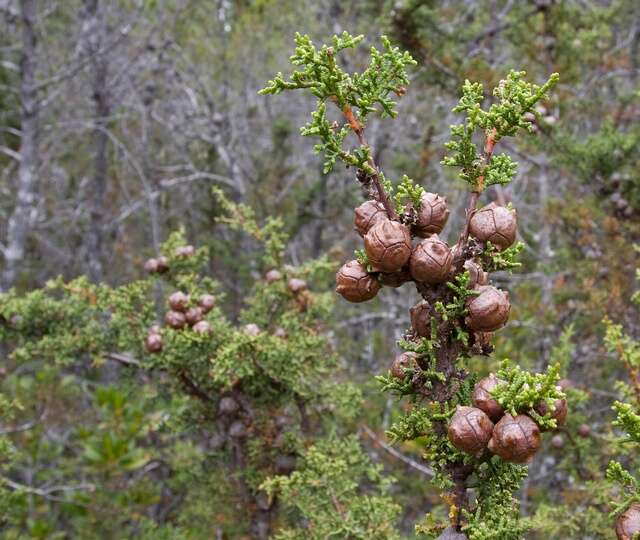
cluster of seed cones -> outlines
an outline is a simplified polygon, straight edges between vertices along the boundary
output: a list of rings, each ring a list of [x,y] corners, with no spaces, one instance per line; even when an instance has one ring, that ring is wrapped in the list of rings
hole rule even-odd
[[[462,264],[455,264],[460,255],[457,246],[451,247],[438,236],[446,224],[449,214],[445,198],[433,193],[426,192],[422,195],[419,209],[407,205],[400,221],[390,220],[382,204],[373,200],[365,202],[355,210],[354,228],[364,238],[364,247],[370,267],[366,268],[359,260],[351,260],[341,267],[336,276],[336,291],[349,302],[364,302],[374,298],[382,286],[398,287],[408,282],[413,282],[421,286],[434,286],[451,280],[457,273],[466,270],[470,273],[472,285],[478,294],[470,298],[467,306],[468,314],[464,322],[469,330],[480,332],[491,332],[498,329],[506,323],[510,309],[507,293],[489,285],[487,276],[478,260],[468,259]],[[469,233],[480,243],[490,242],[500,250],[504,250],[515,242],[517,228],[515,211],[492,203],[474,213],[470,221]],[[421,311],[426,317],[431,309],[423,304],[412,309],[412,321],[417,335],[424,335],[416,328],[421,326]],[[421,239],[414,245],[414,238]]]
[[[204,320],[204,316],[215,306],[215,296],[208,294],[203,294],[194,302],[190,296],[181,291],[176,291],[169,296],[168,301],[169,310],[166,312],[164,320],[165,324],[172,329],[179,330],[190,327],[192,331],[199,334],[208,335],[212,334],[212,328],[209,322]],[[163,347],[163,342],[161,332],[161,327],[158,325],[154,325],[149,328],[147,337],[145,341],[145,346],[148,352],[160,352]]]
[[[160,256],[155,258],[151,258],[145,261],[144,267],[145,271],[151,274],[161,274],[166,273],[169,269],[169,259],[165,256]],[[178,246],[174,252],[175,257],[180,258],[186,258],[195,254],[195,249],[193,245]]]
[[[459,450],[477,457],[482,456],[486,449],[499,456],[504,460],[515,463],[529,463],[541,446],[541,432],[545,430],[528,414],[518,414],[514,416],[505,411],[498,401],[492,396],[492,391],[498,386],[506,383],[491,374],[476,384],[472,396],[473,406],[458,406],[450,422],[448,429],[449,440]],[[552,407],[545,402],[540,403],[534,408],[541,417],[554,418],[558,427],[564,424],[568,411],[566,399],[556,399]]]

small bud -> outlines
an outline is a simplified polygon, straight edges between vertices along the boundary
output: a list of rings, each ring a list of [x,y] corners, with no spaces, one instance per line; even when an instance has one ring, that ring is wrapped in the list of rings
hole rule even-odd
[[[261,331],[258,325],[254,324],[255,323],[251,323],[244,326],[244,333],[250,336],[254,337],[259,335]]]
[[[451,420],[448,429],[448,437],[451,443],[460,451],[479,457],[483,454],[491,437],[494,426],[488,416],[481,410],[477,408],[465,406],[457,406],[456,411]]]
[[[168,258],[164,256],[160,256],[156,259],[157,263],[157,272],[160,273],[164,273],[168,271],[169,267]]]
[[[413,330],[416,335],[422,337],[427,337],[431,335],[431,308],[427,301],[422,300],[410,309],[410,317]]]
[[[288,282],[288,288],[290,292],[294,294],[298,294],[304,291],[308,288],[306,281],[298,278],[291,278]]]
[[[188,325],[193,326],[197,323],[201,321],[203,317],[203,310],[199,307],[190,307],[185,313],[185,318]]]
[[[554,403],[554,408],[552,411],[546,401],[541,401],[536,407],[536,411],[542,416],[549,416],[555,420],[558,427],[562,426],[565,422],[568,412],[568,405],[566,399],[556,399]]]
[[[406,370],[411,369],[415,369],[417,366],[417,361],[418,355],[413,352],[403,352],[395,357],[390,368],[391,375],[397,379],[404,380],[406,376]]]
[[[218,410],[221,415],[231,416],[236,413],[239,409],[239,405],[237,401],[233,398],[229,396],[224,396],[226,397],[221,398],[218,406]]]
[[[152,274],[158,272],[158,263],[157,259],[153,258],[149,258],[144,264],[144,270],[148,273]]]
[[[355,209],[354,227],[360,236],[364,237],[371,228],[380,221],[386,221],[388,218],[384,206],[380,203],[374,200],[369,200],[359,206]]]
[[[410,233],[408,228],[402,224],[396,221],[384,220],[373,226],[367,233],[364,238],[365,250],[369,260],[374,270],[391,273],[401,270],[404,265],[408,262],[412,249],[412,245]]]
[[[163,347],[163,342],[162,338],[159,334],[153,333],[148,335],[145,341],[145,346],[147,351],[151,353],[156,353],[161,351]]]
[[[516,238],[517,226],[516,211],[493,203],[491,203],[476,212],[472,217],[469,224],[469,232],[473,237],[482,242],[490,241],[494,245],[500,250],[504,250],[513,244]]]
[[[197,333],[200,334],[207,335],[211,335],[212,331],[212,328],[209,322],[205,320],[202,320],[193,325],[192,330]]]
[[[205,294],[200,297],[199,305],[202,310],[203,314],[208,313],[215,305],[215,297],[210,294]]]
[[[439,234],[445,226],[449,216],[449,212],[445,198],[437,194],[424,192],[421,198],[421,206],[417,214],[415,223],[412,227],[412,231],[415,235],[423,238],[427,238],[432,234]]]
[[[181,246],[176,248],[174,252],[175,256],[177,257],[186,258],[192,256],[195,252],[195,248],[191,245],[187,245],[185,246]]]
[[[618,540],[631,540],[636,537],[640,531],[640,503],[634,503],[617,518],[615,526],[615,530]]]
[[[523,415],[518,415],[514,417],[507,412],[500,421],[496,424],[490,441],[488,446],[491,451],[506,461],[514,463],[529,463],[540,447],[541,443],[541,436],[540,431],[537,425],[529,416]]]
[[[373,275],[369,274],[359,261],[353,260],[343,265],[338,271],[336,275],[336,292],[349,302],[359,303],[370,300],[376,296],[380,288],[379,282]]]
[[[171,309],[175,311],[185,311],[189,302],[189,296],[180,291],[172,293],[169,297],[168,302]]]
[[[420,242],[413,250],[409,263],[412,278],[416,281],[431,284],[443,283],[447,280],[452,264],[452,254],[448,245],[442,241],[435,234]]]
[[[490,374],[489,376],[479,380],[476,384],[472,396],[472,401],[475,407],[480,409],[487,414],[492,421],[497,422],[504,414],[504,409],[496,399],[491,395],[491,391],[501,384],[505,384],[505,381],[497,378],[494,374]]]
[[[587,424],[582,424],[577,428],[577,432],[580,437],[585,438],[589,437],[591,433],[591,427]]]
[[[185,316],[182,312],[176,311],[168,311],[165,316],[165,323],[170,327],[174,329],[181,329],[185,326],[186,322]]]
[[[481,294],[475,296],[471,296],[466,300],[468,313],[464,321],[470,329],[476,331],[491,332],[500,328],[505,325],[508,319],[510,311],[510,305],[508,293],[499,290],[493,286],[481,285],[474,288]]]
[[[278,270],[274,269],[268,271],[265,275],[265,280],[270,284],[278,281],[282,278],[282,274]]]

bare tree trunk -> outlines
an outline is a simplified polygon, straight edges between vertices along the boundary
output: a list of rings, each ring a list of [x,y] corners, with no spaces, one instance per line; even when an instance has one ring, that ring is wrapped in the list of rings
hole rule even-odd
[[[103,278],[104,250],[103,234],[104,228],[104,209],[107,180],[107,155],[108,137],[106,123],[111,111],[111,105],[107,88],[108,64],[107,55],[98,53],[104,42],[106,26],[105,16],[99,5],[99,0],[84,0],[88,25],[88,47],[87,54],[92,55],[92,98],[94,102],[95,123],[94,138],[94,165],[93,178],[90,189],[90,221],[85,240],[88,258],[88,271],[91,281],[98,282]]]
[[[19,273],[19,266],[24,257],[28,239],[36,219],[37,209],[38,143],[38,119],[39,105],[36,94],[35,85],[36,53],[36,0],[20,0],[20,18],[22,29],[22,49],[20,63],[20,82],[19,93],[21,105],[21,141],[19,153],[18,181],[16,203],[8,222],[5,256],[5,268],[2,274],[2,286],[6,289],[14,285]]]

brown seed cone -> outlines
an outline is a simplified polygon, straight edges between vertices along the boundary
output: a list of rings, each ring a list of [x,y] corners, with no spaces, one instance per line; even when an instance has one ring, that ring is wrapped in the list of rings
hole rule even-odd
[[[477,285],[486,285],[488,282],[488,275],[482,268],[480,264],[473,260],[466,260],[463,266],[464,270],[469,271],[470,281],[470,286],[473,287]]]
[[[380,273],[378,277],[379,282],[386,287],[390,287],[397,288],[408,282],[412,280],[410,273],[408,269],[403,269],[399,271],[392,273]]]
[[[169,297],[168,302],[171,309],[175,311],[185,311],[189,302],[189,296],[182,292],[178,291],[173,293]]]
[[[343,265],[336,274],[336,292],[349,302],[358,303],[368,301],[375,297],[380,288],[380,284],[374,275],[369,274],[359,261],[353,260]]]
[[[363,203],[355,209],[354,223],[354,227],[360,236],[364,237],[371,228],[380,221],[389,220],[383,204],[374,200],[370,200]]]
[[[536,423],[528,415],[518,415],[514,417],[507,412],[500,421],[496,424],[490,441],[488,446],[491,451],[506,461],[514,463],[529,463],[540,447],[541,443],[541,433]]]
[[[435,234],[421,242],[413,249],[409,263],[411,276],[416,281],[431,284],[443,283],[447,280],[453,260],[451,251],[448,245],[442,241]]]
[[[513,244],[516,238],[517,226],[516,211],[496,204],[497,203],[491,203],[476,212],[472,217],[469,224],[469,232],[473,237],[482,242],[490,241],[494,245],[500,250],[504,250]]]
[[[194,255],[195,251],[195,250],[194,246],[190,245],[186,245],[184,246],[180,246],[175,249],[174,253],[176,257],[183,257],[185,258]]]
[[[497,378],[494,374],[490,374],[489,376],[479,380],[476,384],[472,396],[472,401],[475,407],[480,409],[487,414],[492,421],[497,422],[504,414],[504,409],[496,399],[491,395],[491,391],[505,381]]]
[[[185,313],[185,318],[188,325],[192,326],[201,321],[203,317],[203,310],[199,307],[190,307]]]
[[[153,258],[149,258],[144,264],[144,270],[148,273],[152,274],[158,272],[158,263],[157,259]]]
[[[210,335],[212,332],[212,328],[209,322],[205,320],[200,320],[195,324],[193,325],[192,330],[197,333],[206,335]]]
[[[536,407],[536,411],[542,416],[548,415],[556,420],[556,423],[558,427],[562,426],[565,422],[568,412],[568,405],[566,399],[556,399],[554,403],[555,410],[551,410],[546,401],[540,402]]]
[[[277,328],[276,328],[273,334],[274,336],[279,338],[282,339],[286,339],[288,338],[288,334],[284,328],[280,327],[279,327]]]
[[[426,192],[422,194],[421,203],[421,207],[417,214],[416,221],[412,228],[412,232],[417,236],[425,238],[433,234],[439,234],[445,226],[449,216],[449,212],[445,198],[433,193]]]
[[[259,335],[261,330],[260,330],[259,326],[253,323],[250,323],[244,326],[244,333],[250,336],[254,336],[254,337]]]
[[[554,448],[558,449],[562,449],[564,447],[565,443],[564,437],[560,434],[555,434],[551,439],[551,444]]]
[[[291,278],[288,282],[287,286],[290,292],[294,294],[298,294],[304,291],[308,288],[306,281],[298,278]]]
[[[268,271],[265,275],[265,280],[269,283],[273,283],[280,280],[282,278],[282,274],[277,270],[273,269]]]
[[[493,423],[487,415],[481,410],[475,407],[461,406],[457,406],[456,411],[449,424],[448,431],[448,437],[451,443],[460,451],[479,457],[483,454],[491,437],[494,427]]]
[[[472,330],[476,331],[491,332],[500,328],[505,325],[508,319],[510,311],[510,305],[508,293],[500,290],[492,286],[485,285],[481,285],[474,288],[481,293],[476,296],[472,296],[467,299],[467,304],[468,314],[465,319],[467,326]]]
[[[577,428],[577,432],[580,437],[585,438],[590,436],[591,432],[591,427],[587,424],[582,424]]]
[[[313,304],[314,298],[312,293],[306,289],[301,292],[295,295],[295,303],[300,311],[305,312]]]
[[[618,517],[616,521],[615,530],[618,540],[632,540],[637,533],[640,533],[640,503],[634,503]]]
[[[145,347],[148,352],[153,353],[159,352],[163,349],[163,344],[162,337],[158,334],[152,333],[147,336],[145,343]]]
[[[391,365],[390,370],[392,376],[399,379],[404,380],[405,376],[405,369],[414,369],[417,365],[417,361],[418,355],[413,352],[403,352],[395,357]]]
[[[205,294],[201,296],[198,304],[204,314],[208,313],[215,305],[215,297],[210,294]]]
[[[410,310],[410,314],[411,324],[415,334],[421,337],[427,337],[431,335],[431,309],[429,303],[423,300],[414,305]]]
[[[165,323],[170,327],[174,329],[181,329],[186,325],[186,321],[184,313],[177,311],[168,311],[165,316]]]
[[[410,233],[408,228],[402,224],[396,221],[385,220],[379,222],[370,229],[364,237],[365,251],[374,270],[390,273],[399,271],[408,262],[412,249],[412,245]]]
[[[159,273],[163,273],[169,270],[169,262],[167,257],[163,256],[159,256],[156,260],[157,260],[157,272]]]

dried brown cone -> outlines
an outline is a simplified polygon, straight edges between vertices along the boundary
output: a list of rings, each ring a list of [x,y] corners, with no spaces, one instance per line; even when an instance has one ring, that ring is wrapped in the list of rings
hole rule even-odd
[[[506,324],[510,311],[510,305],[508,293],[500,290],[492,286],[485,285],[481,285],[473,288],[480,293],[476,296],[472,296],[467,299],[467,307],[468,313],[464,321],[471,330],[485,332],[491,332],[497,330]]]
[[[491,451],[506,461],[514,463],[529,463],[540,447],[541,443],[541,433],[536,423],[528,415],[518,415],[514,417],[507,412],[495,426],[494,431],[488,446]]]
[[[447,244],[440,240],[438,236],[435,234],[421,242],[414,248],[409,262],[410,272],[413,279],[419,282],[434,284],[442,283],[446,281],[450,273],[453,258],[451,250]]]
[[[432,234],[439,234],[443,229],[449,217],[449,212],[445,198],[433,193],[425,192],[421,198],[421,207],[417,214],[415,223],[412,227],[412,232],[417,236],[425,238]]]
[[[365,250],[369,260],[374,270],[391,273],[396,272],[402,269],[409,259],[412,249],[412,245],[410,233],[408,228],[402,224],[396,221],[385,220],[379,222],[371,228],[365,236],[364,240]]]
[[[491,203],[476,212],[472,217],[469,223],[469,231],[472,236],[481,242],[485,242],[489,241],[499,249],[503,250],[509,247],[515,242],[517,230],[517,224],[516,211],[493,203]]]
[[[568,405],[566,399],[556,399],[554,403],[554,410],[551,410],[546,401],[540,402],[536,407],[536,411],[542,416],[549,416],[556,420],[557,427],[564,425],[568,412]]]
[[[306,281],[298,278],[291,278],[288,282],[287,286],[290,292],[294,294],[298,294],[304,291],[308,288]]]
[[[189,296],[184,293],[179,291],[172,293],[169,297],[168,302],[171,309],[175,311],[186,311],[189,301]]]
[[[246,325],[245,325],[243,330],[245,334],[249,335],[254,337],[259,335],[261,331],[259,327],[259,326],[254,323],[250,323]]]
[[[481,265],[474,260],[468,259],[470,260],[466,260],[463,266],[464,270],[469,271],[470,282],[470,286],[473,287],[477,285],[486,285],[488,282],[488,274],[483,270]]]
[[[479,457],[483,454],[492,435],[494,427],[493,423],[487,415],[481,410],[475,407],[463,406],[457,406],[456,411],[449,424],[448,431],[448,437],[451,443],[460,451]]]
[[[413,330],[416,335],[422,337],[427,337],[431,335],[431,307],[424,299],[415,305],[410,310],[410,317]]]
[[[279,338],[282,339],[286,339],[288,338],[288,334],[284,328],[280,327],[279,327],[277,328],[276,328],[273,334],[274,336]]]
[[[406,374],[404,370],[411,369],[415,369],[417,366],[417,361],[418,355],[413,352],[403,352],[395,357],[390,368],[390,372],[393,377],[404,380]]]
[[[211,311],[215,305],[215,297],[210,294],[205,294],[201,296],[198,304],[204,314],[205,314]]]
[[[168,271],[169,269],[169,262],[167,257],[163,256],[160,256],[156,259],[157,263],[157,272],[159,273],[163,273]]]
[[[640,534],[640,503],[634,503],[618,517],[616,521],[615,530],[618,540],[630,540],[634,539],[634,535]]]
[[[157,259],[153,258],[149,258],[144,264],[144,270],[148,273],[152,274],[158,272],[158,263]]]
[[[374,275],[369,274],[364,266],[358,260],[352,260],[343,265],[336,274],[336,292],[349,302],[359,303],[370,300],[376,296],[380,288],[380,284]]]
[[[199,307],[192,307],[187,309],[185,313],[185,318],[188,325],[192,326],[201,321],[203,317],[203,310]]]
[[[165,323],[170,327],[174,329],[182,329],[186,325],[186,321],[184,313],[177,311],[171,311],[167,312],[165,316]]]
[[[265,275],[265,280],[269,283],[273,283],[280,280],[282,278],[282,274],[277,270],[273,269],[268,271]]]
[[[205,320],[202,320],[193,325],[192,330],[199,334],[207,335],[211,335],[213,331],[211,326],[209,322]]]
[[[152,353],[156,353],[161,351],[163,347],[163,342],[162,338],[159,334],[155,333],[150,333],[147,337],[145,341],[145,347],[148,352]]]
[[[582,424],[577,428],[577,432],[580,437],[585,438],[589,437],[591,433],[591,429],[590,425],[586,424]]]
[[[380,221],[388,220],[388,217],[384,207],[381,203],[374,200],[370,200],[363,203],[355,209],[354,223],[354,227],[360,236],[364,237],[371,228]]]
[[[475,407],[480,409],[487,414],[492,421],[497,422],[504,414],[504,409],[497,400],[491,395],[491,391],[501,384],[506,382],[498,378],[494,374],[490,374],[489,376],[479,380],[476,384],[472,396],[472,401]]]
[[[194,246],[190,245],[186,245],[184,246],[180,246],[175,249],[174,253],[176,257],[180,257],[185,258],[194,255],[195,251],[195,250]]]
[[[408,269],[403,269],[399,271],[391,273],[379,273],[378,278],[379,282],[383,285],[387,287],[397,288],[408,282],[412,280],[410,273]]]

